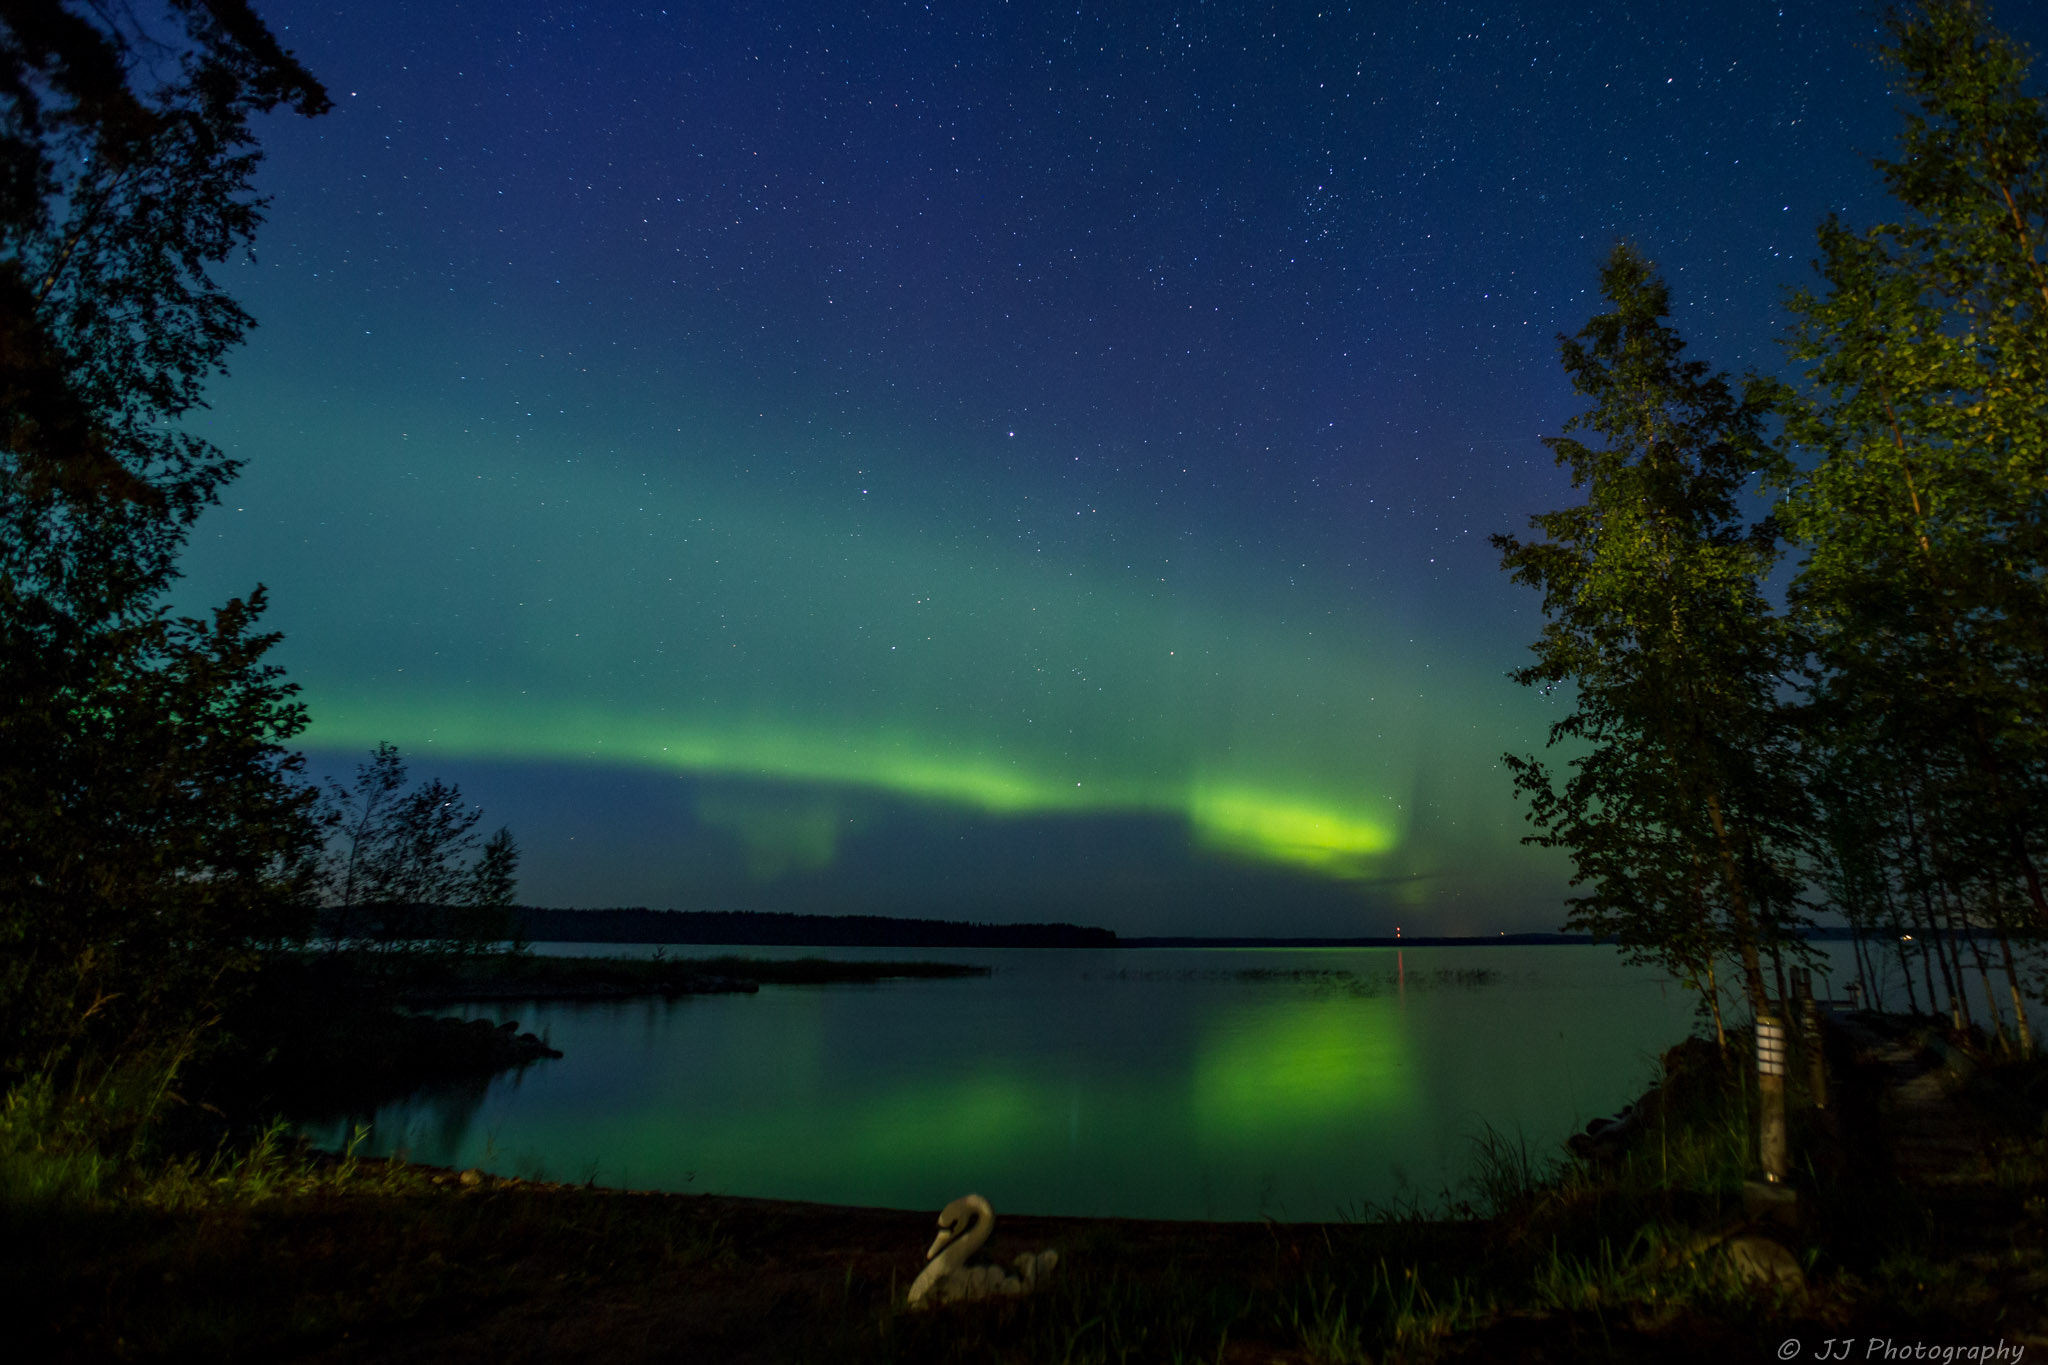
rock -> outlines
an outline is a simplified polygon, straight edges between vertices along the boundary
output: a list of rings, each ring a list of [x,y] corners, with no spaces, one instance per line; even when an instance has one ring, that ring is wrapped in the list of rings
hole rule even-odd
[[[1797,1191],[1788,1184],[1748,1178],[1743,1184],[1742,1201],[1745,1217],[1756,1223],[1773,1223],[1788,1227],[1796,1227],[1801,1216]]]
[[[1588,1123],[1583,1133],[1571,1135],[1566,1144],[1573,1154],[1587,1160],[1604,1160],[1619,1156],[1634,1135],[1637,1125],[1637,1106],[1631,1103],[1613,1118],[1596,1118]]]
[[[1804,1292],[1805,1278],[1797,1259],[1788,1249],[1773,1239],[1757,1234],[1746,1234],[1728,1240],[1723,1247],[1730,1268],[1744,1284],[1763,1287],[1782,1286]]]
[[[1661,1059],[1663,1075],[1667,1080],[1690,1075],[1718,1076],[1723,1068],[1723,1060],[1720,1050],[1712,1040],[1698,1037],[1690,1037],[1664,1052]]]
[[[459,1178],[460,1184],[467,1188],[473,1188],[481,1185],[484,1177],[479,1168],[472,1168],[462,1172]]]

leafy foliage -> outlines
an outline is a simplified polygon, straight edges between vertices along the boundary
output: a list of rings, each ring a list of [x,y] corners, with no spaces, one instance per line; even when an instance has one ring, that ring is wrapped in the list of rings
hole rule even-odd
[[[1806,549],[1790,597],[1815,649],[1813,744],[1831,770],[1856,777],[1833,785],[1828,801],[1837,903],[1860,924],[1897,926],[1900,911],[1931,927],[1995,926],[2018,1008],[2010,931],[2048,923],[2041,873],[2048,778],[2048,154],[2048,105],[2025,89],[2028,59],[1973,0],[1924,0],[1887,15],[1885,61],[1910,105],[1896,155],[1876,163],[1904,215],[1859,231],[1832,217],[1819,230],[1818,287],[1794,295],[1791,351],[1805,382],[1782,395],[1788,436],[1812,457],[1786,484],[1781,516]],[[1938,967],[1959,1026],[1969,1018],[1958,949],[1937,937],[1920,949],[1930,993]]]
[[[1735,388],[1700,361],[1682,359],[1684,344],[1668,323],[1668,291],[1646,260],[1623,244],[1601,270],[1602,291],[1614,309],[1592,319],[1577,339],[1560,338],[1565,369],[1592,406],[1547,443],[1586,500],[1530,519],[1542,541],[1495,536],[1505,569],[1542,593],[1547,623],[1518,682],[1550,690],[1572,685],[1574,709],[1551,729],[1550,744],[1576,751],[1561,786],[1535,757],[1506,756],[1539,831],[1529,842],[1571,850],[1582,895],[1571,901],[1570,926],[1615,938],[1626,951],[1704,987],[1720,952],[1741,956],[1752,1002],[1764,996],[1757,949],[1792,924],[1795,885],[1789,864],[1799,803],[1794,747],[1778,692],[1785,676],[1788,642],[1761,589],[1778,553],[1772,525],[1742,523],[1736,499],[1774,460],[1763,429],[1770,402],[1763,385]]]
[[[201,619],[173,618],[161,604],[186,533],[236,465],[179,425],[250,321],[208,272],[246,246],[260,218],[251,118],[282,106],[317,114],[327,97],[238,0],[170,0],[152,34],[124,7],[26,0],[0,11],[0,945],[0,1079],[51,1068],[70,1073],[147,1053],[182,1056],[256,946],[301,928],[313,832],[295,758],[281,747],[304,723],[291,687],[263,657],[277,638],[255,628],[266,601],[261,587]]]
[[[329,909],[326,934],[336,948],[475,952],[512,936],[518,850],[510,830],[502,827],[481,844],[475,832],[482,810],[464,805],[460,787],[433,777],[407,791],[407,768],[394,743],[379,743],[349,785],[329,782],[323,823],[332,833],[322,878]]]
[[[258,159],[250,119],[283,105],[310,116],[328,108],[326,93],[276,43],[240,0],[171,0],[172,33],[149,34],[128,14],[61,0],[27,0],[6,7],[0,54],[0,425],[6,453],[0,504],[8,534],[3,565],[11,581],[87,621],[133,610],[169,580],[185,530],[236,471],[236,463],[174,422],[202,403],[202,388],[252,321],[208,273],[249,244],[262,214],[250,185]]]
[[[306,878],[315,835],[307,814],[311,794],[294,780],[300,762],[277,742],[297,730],[302,714],[276,669],[260,661],[276,637],[251,632],[261,592],[249,603],[231,602],[207,621],[151,615],[80,635],[68,649],[15,654],[4,668],[11,681],[42,665],[0,727],[9,758],[0,768],[0,945],[0,1036],[7,1050],[0,1066],[13,1073],[87,1041],[124,1053],[170,1039],[204,1018],[224,977],[250,967],[257,948],[305,928]]]

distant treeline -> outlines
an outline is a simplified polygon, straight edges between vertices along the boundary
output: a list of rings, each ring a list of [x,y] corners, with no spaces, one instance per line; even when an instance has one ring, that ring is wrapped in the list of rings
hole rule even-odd
[[[1130,948],[1301,948],[1396,947],[1535,946],[1590,944],[1597,942],[1592,935],[1553,933],[1516,933],[1490,936],[1304,937],[1287,938],[1240,936],[1162,936],[1119,939],[1119,946]]]
[[[836,916],[762,912],[692,912],[638,908],[584,909],[507,906],[492,930],[525,942],[678,943],[717,945],[914,947],[1179,948],[1276,948],[1542,946],[1612,944],[1614,939],[1583,934],[1530,932],[1488,936],[1327,937],[1197,936],[1120,937],[1111,930],[1062,923],[988,924],[879,916]],[[467,906],[389,905],[357,909],[358,916],[372,912],[393,944],[441,937],[451,919],[476,912]],[[1799,928],[1795,936],[1813,941],[1848,941],[1856,932],[1848,927],[1816,926]],[[338,926],[342,912],[328,907],[319,912],[317,936],[330,936]],[[1969,937],[1969,931],[1942,931],[1942,938]]]
[[[513,912],[521,937],[529,941],[746,945],[912,947],[1115,947],[1118,937],[1110,930],[1065,924],[986,924],[876,916],[829,916],[786,913],[696,912],[626,908],[597,910],[520,907]]]

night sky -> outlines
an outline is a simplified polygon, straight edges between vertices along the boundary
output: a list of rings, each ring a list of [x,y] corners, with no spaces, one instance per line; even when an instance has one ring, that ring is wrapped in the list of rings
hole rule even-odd
[[[1596,267],[1618,238],[1636,242],[1670,279],[1678,326],[1716,367],[1782,371],[1783,288],[1807,280],[1815,224],[1831,207],[1864,224],[1890,213],[1870,162],[1898,127],[1866,5],[1566,3],[758,5],[259,3],[258,9],[337,97],[331,117],[266,124],[268,225],[227,283],[261,321],[198,426],[248,467],[192,541],[183,605],[270,585],[282,662],[304,688],[313,768],[338,773],[383,738],[516,830],[525,902],[1075,920],[1133,933],[1489,933],[1558,925],[1565,863],[1530,849],[1499,753],[1537,748],[1558,706],[1507,682],[1540,624],[1533,593],[1509,585],[1485,539],[1570,496],[1539,437],[1576,411],[1554,341],[1597,311]],[[2009,2],[1997,16],[2038,48],[2048,21]]]

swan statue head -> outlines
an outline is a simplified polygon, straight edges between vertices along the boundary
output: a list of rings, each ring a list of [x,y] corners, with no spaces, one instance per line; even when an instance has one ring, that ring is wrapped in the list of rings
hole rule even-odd
[[[939,1231],[925,1256],[929,1262],[950,1245],[953,1249],[950,1257],[956,1265],[987,1241],[994,1228],[993,1210],[987,1200],[978,1194],[968,1194],[949,1203],[938,1215]]]
[[[993,1209],[979,1194],[968,1194],[949,1203],[938,1215],[939,1231],[926,1254],[927,1263],[911,1286],[907,1299],[911,1307],[921,1306],[936,1289],[938,1299],[948,1302],[997,1294],[1017,1295],[1026,1292],[1058,1262],[1056,1251],[1021,1254],[1016,1260],[1017,1274],[1008,1274],[998,1265],[966,1267],[965,1263],[988,1239],[994,1228]]]
[[[926,1254],[927,1263],[909,1290],[909,1303],[916,1307],[939,1282],[952,1278],[994,1230],[993,1209],[983,1196],[971,1193],[949,1203],[938,1214],[939,1231]]]

